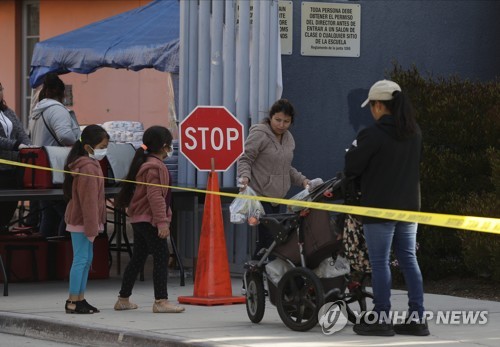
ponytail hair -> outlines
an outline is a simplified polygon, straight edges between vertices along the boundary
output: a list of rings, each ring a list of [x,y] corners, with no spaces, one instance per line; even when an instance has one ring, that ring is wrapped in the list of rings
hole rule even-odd
[[[124,208],[128,207],[132,198],[135,188],[135,183],[131,182],[136,180],[137,173],[139,172],[140,168],[146,161],[149,154],[156,154],[160,153],[164,146],[171,146],[173,137],[169,130],[162,126],[152,126],[145,131],[143,135],[143,145],[137,149],[130,166],[129,171],[126,177],[126,182],[122,182],[122,188],[115,199],[115,206],[118,208]]]
[[[70,151],[68,155],[64,169],[66,171],[70,171],[69,166],[75,161],[79,158],[83,156],[87,156],[88,154],[84,148],[84,145],[88,144],[90,147],[95,148],[95,146],[102,142],[105,138],[110,139],[109,134],[102,127],[98,125],[93,124],[85,127],[81,135],[80,139],[75,142]],[[69,173],[65,172],[64,175],[63,190],[64,196],[67,201],[71,200],[72,196],[73,175]]]
[[[398,139],[402,140],[406,139],[410,137],[419,131],[416,121],[415,113],[416,113],[408,97],[404,92],[396,91],[392,94],[394,99],[385,101],[379,101],[386,106],[393,116],[394,117],[397,130]]]

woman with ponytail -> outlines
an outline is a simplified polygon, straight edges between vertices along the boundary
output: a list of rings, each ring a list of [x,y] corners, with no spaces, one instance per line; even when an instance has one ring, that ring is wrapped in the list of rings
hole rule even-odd
[[[397,83],[387,80],[377,81],[370,89],[367,100],[360,107],[364,107],[369,104],[375,123],[360,132],[345,156],[345,173],[348,178],[359,179],[361,191],[360,206],[411,211],[420,211],[420,180],[419,167],[421,159],[422,139],[420,129],[415,119],[415,113],[409,100]],[[363,217],[364,233],[372,270],[372,284],[374,299],[373,313],[364,317],[376,316],[369,319],[364,319],[352,329],[358,334],[365,335],[391,336],[397,334],[425,336],[430,334],[424,317],[423,294],[423,280],[416,256],[416,247],[417,223]],[[391,246],[402,270],[408,291],[408,316],[403,324],[391,324],[390,317],[391,274],[389,264]]]
[[[133,229],[134,243],[133,255],[125,270],[118,299],[114,307],[115,311],[137,309],[137,305],[129,301],[138,274],[142,269],[149,254],[153,254],[153,279],[155,300],[152,309],[154,313],[178,313],[184,311],[184,307],[168,302],[167,281],[168,267],[168,245],[167,238],[170,234],[170,224],[172,212],[167,204],[167,199],[169,180],[169,173],[163,160],[172,154],[172,136],[167,128],[160,126],[154,126],[147,129],[144,133],[142,146],[137,150],[122,188],[114,202],[117,207],[128,208],[127,212]],[[137,180],[138,184],[130,182]]]
[[[65,221],[71,236],[73,251],[73,261],[70,273],[69,298],[66,302],[65,307],[66,313],[88,314],[100,312],[99,310],[87,302],[84,297],[89,271],[93,257],[93,242],[100,231],[104,230],[104,225],[106,221],[106,208],[104,190],[104,180],[102,170],[99,161],[105,157],[110,135],[99,125],[89,125],[84,129],[80,138],[73,146],[68,156],[64,171],[70,171],[74,174],[66,173],[63,185],[64,196],[68,202],[65,214]]]

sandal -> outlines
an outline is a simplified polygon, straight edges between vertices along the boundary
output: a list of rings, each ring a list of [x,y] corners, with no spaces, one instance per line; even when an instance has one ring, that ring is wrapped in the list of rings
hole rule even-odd
[[[81,301],[83,305],[90,309],[94,313],[99,313],[100,311],[100,310],[90,304],[84,299]]]
[[[95,312],[91,310],[80,301],[73,301],[67,300],[65,306],[65,312],[68,314],[74,314],[72,313],[81,314],[92,314]],[[74,304],[75,308],[73,309],[69,308],[68,304]]]

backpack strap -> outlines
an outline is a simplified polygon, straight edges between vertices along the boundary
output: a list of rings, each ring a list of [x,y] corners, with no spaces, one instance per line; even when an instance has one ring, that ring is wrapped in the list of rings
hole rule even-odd
[[[42,110],[41,117],[45,125],[49,132],[55,140],[59,146],[64,147],[64,146],[57,137],[54,132],[48,125],[44,117],[43,113],[49,108],[57,105],[52,105],[48,107],[43,111]]]

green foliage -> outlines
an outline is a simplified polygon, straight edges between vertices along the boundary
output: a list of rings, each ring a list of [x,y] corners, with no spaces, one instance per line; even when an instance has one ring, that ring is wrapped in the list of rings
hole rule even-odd
[[[429,212],[498,218],[500,212],[498,195],[500,191],[500,81],[482,82],[473,82],[456,77],[444,78],[422,77],[415,67],[405,70],[395,63],[389,78],[400,84],[403,90],[408,93],[417,111],[417,119],[422,129],[424,143],[421,173],[422,211]],[[488,276],[500,282],[500,235],[458,230],[420,225],[418,239],[421,246],[419,260],[424,276],[431,278],[441,278],[447,275],[466,275]]]

